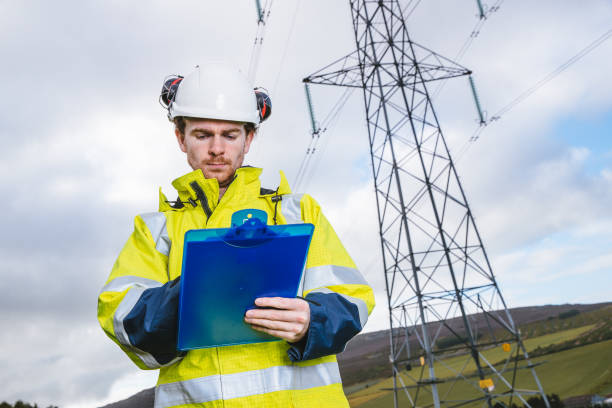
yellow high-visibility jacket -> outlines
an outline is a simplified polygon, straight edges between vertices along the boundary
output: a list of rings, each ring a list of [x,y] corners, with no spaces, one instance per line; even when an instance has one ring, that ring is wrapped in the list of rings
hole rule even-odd
[[[98,299],[98,318],[104,331],[142,369],[160,369],[155,395],[155,407],[349,407],[343,391],[335,354],[343,350],[347,341],[361,330],[374,306],[374,293],[357,269],[316,202],[308,195],[292,194],[282,173],[280,185],[276,191],[261,189],[259,178],[262,169],[244,167],[237,170],[235,178],[220,201],[218,181],[205,178],[199,169],[177,179],[172,183],[178,192],[178,200],[172,206],[161,192],[159,212],[139,215],[135,220],[135,229],[120,254]],[[181,353],[176,351],[178,291],[181,272],[184,236],[186,231],[193,229],[230,227],[232,213],[243,209],[258,209],[267,212],[269,224],[313,223],[315,227],[308,253],[302,284],[303,294],[310,301],[311,321],[308,333],[298,344],[276,341],[195,350]]]

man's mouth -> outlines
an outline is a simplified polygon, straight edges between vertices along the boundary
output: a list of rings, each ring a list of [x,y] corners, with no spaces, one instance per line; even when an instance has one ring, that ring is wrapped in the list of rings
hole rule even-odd
[[[225,162],[208,162],[204,165],[209,172],[213,173],[226,172],[229,167],[229,163]]]

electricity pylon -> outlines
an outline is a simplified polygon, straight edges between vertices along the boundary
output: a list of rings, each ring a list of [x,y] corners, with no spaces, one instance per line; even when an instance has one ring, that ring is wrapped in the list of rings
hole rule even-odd
[[[410,38],[398,0],[350,0],[356,46],[356,50],[304,79],[305,83],[362,88],[378,212],[379,230],[390,319],[390,359],[393,375],[394,406],[433,407],[484,406],[526,404],[530,395],[540,395],[549,407],[548,401],[500,291],[433,107],[428,89],[430,82],[471,74],[469,70],[414,42]]]

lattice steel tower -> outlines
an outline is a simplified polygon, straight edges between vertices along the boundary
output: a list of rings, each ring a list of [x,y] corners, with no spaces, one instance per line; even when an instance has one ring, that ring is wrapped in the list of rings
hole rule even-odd
[[[484,406],[524,404],[531,394],[541,395],[548,407],[548,402],[497,284],[433,107],[428,87],[431,82],[470,74],[469,70],[411,41],[398,0],[374,1],[350,0],[356,45],[356,50],[304,79],[305,83],[362,88],[378,211],[379,228],[391,328],[390,357],[393,373],[394,406]]]

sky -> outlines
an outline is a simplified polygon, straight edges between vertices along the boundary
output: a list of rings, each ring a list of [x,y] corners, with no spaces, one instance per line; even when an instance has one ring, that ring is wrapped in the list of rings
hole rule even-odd
[[[141,371],[104,335],[96,320],[96,300],[118,253],[132,231],[134,215],[157,210],[158,186],[172,197],[171,181],[190,170],[174,139],[173,130],[157,100],[164,79],[168,74],[187,73],[197,64],[222,59],[247,71],[256,29],[255,2],[151,1],[45,1],[0,2],[0,76],[3,80],[0,108],[2,223],[5,233],[0,236],[0,385],[0,401],[22,400],[65,407],[95,407],[126,397],[155,384],[156,371]],[[612,263],[612,42],[608,40],[482,131],[477,141],[468,142],[477,126],[477,116],[466,78],[449,80],[433,102],[504,297],[510,306],[611,301]],[[273,114],[260,130],[245,163],[264,168],[263,185],[275,188],[281,169],[293,181],[310,140],[308,115],[301,79],[355,49],[348,1],[287,0],[273,2],[255,82],[272,92]],[[504,1],[489,17],[459,63],[472,70],[483,108],[490,116],[611,28],[612,4],[606,0],[577,1]],[[384,330],[388,321],[362,97],[355,91],[333,125],[322,135],[308,176],[299,188],[316,197],[355,261],[375,290],[378,305],[365,330]],[[476,2],[429,0],[420,3],[406,21],[413,40],[453,59],[478,22]],[[312,87],[315,114],[321,120],[340,96],[342,89]]]

